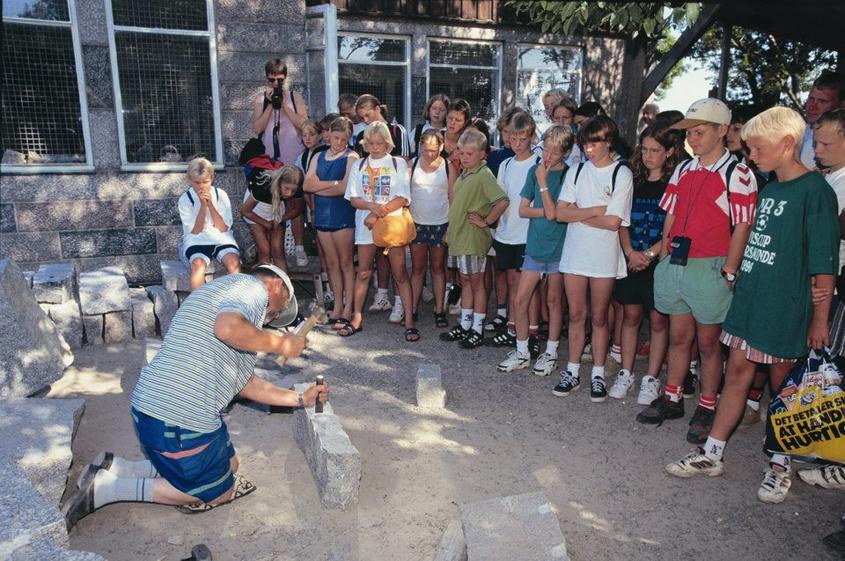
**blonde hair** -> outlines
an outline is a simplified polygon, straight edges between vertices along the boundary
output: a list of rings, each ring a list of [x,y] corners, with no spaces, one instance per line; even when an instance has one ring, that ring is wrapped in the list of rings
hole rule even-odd
[[[797,111],[783,106],[775,106],[760,113],[748,121],[743,127],[741,133],[742,140],[746,140],[750,137],[759,137],[767,139],[773,142],[777,142],[786,137],[791,137],[794,142],[795,149],[800,150],[803,141],[805,128],[805,121]]]
[[[213,179],[214,175],[214,171],[213,164],[205,158],[201,157],[197,157],[189,161],[187,165],[187,170],[186,170],[189,180],[194,181],[208,178]]]
[[[470,127],[463,132],[459,138],[457,146],[462,147],[466,145],[473,145],[480,151],[484,152],[487,150],[488,144],[487,138],[484,133],[475,128]]]
[[[272,203],[274,218],[276,222],[280,222],[282,214],[281,206],[282,198],[281,192],[283,184],[295,185],[298,191],[302,187],[304,178],[301,170],[295,166],[288,164],[274,171],[271,177],[270,189],[272,197]]]
[[[564,156],[570,152],[575,142],[575,138],[570,127],[562,125],[554,125],[546,130],[543,136],[543,147],[556,147],[561,150]]]
[[[554,99],[554,105],[558,104],[566,97],[568,97],[562,89],[556,88],[546,91],[542,97],[542,101],[545,102],[547,99],[552,98]]]
[[[375,121],[367,126],[363,134],[363,139],[362,143],[365,149],[369,152],[368,145],[373,136],[379,136],[388,146],[388,153],[394,149],[395,145],[390,133],[390,131],[386,123],[379,121]]]

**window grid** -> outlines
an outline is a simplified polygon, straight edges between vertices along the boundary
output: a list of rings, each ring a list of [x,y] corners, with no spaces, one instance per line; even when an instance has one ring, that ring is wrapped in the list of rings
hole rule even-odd
[[[580,99],[581,72],[583,61],[581,48],[573,46],[556,46],[537,44],[518,44],[518,60],[516,91],[516,103],[529,111],[538,123],[538,131],[542,134],[551,124],[546,117],[541,95],[553,88],[563,89],[578,103]],[[542,54],[543,61],[527,64],[523,61],[530,55],[532,51],[549,51]]]

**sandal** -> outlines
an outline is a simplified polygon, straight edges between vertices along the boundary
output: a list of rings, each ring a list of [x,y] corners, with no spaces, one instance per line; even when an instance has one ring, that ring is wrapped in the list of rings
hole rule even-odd
[[[415,342],[420,340],[420,334],[418,329],[414,327],[411,327],[404,330],[404,337],[406,342]]]
[[[186,505],[176,505],[177,510],[185,514],[193,514],[205,512],[229,503],[251,493],[256,490],[256,486],[239,474],[234,474],[234,491],[231,498],[227,501],[219,504],[213,505],[208,503],[202,502]]]
[[[448,327],[449,323],[445,313],[444,312],[434,313],[435,323],[436,327],[441,328]]]
[[[350,322],[344,325],[339,329],[337,330],[337,334],[342,337],[348,337],[353,335],[363,330],[362,326],[355,328]]]
[[[341,318],[333,318],[329,317],[325,322],[323,325],[328,326],[332,326],[338,322],[339,322]]]
[[[341,317],[334,321],[333,326],[334,329],[337,330],[343,329],[346,325],[347,326],[351,325],[350,321],[345,318]]]

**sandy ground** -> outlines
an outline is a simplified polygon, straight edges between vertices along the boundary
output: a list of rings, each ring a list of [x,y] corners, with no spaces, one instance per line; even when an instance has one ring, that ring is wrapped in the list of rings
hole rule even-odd
[[[660,428],[642,426],[633,420],[638,409],[634,398],[593,405],[585,388],[563,399],[552,396],[553,378],[539,378],[526,371],[504,375],[494,371],[503,351],[487,347],[469,352],[439,341],[430,313],[425,313],[421,326],[423,340],[416,344],[403,343],[400,328],[387,323],[386,314],[369,317],[364,331],[347,340],[326,332],[312,336],[306,356],[290,361],[285,371],[308,381],[321,372],[331,385],[333,406],[364,460],[359,503],[348,511],[322,511],[308,465],[293,440],[291,415],[270,415],[238,405],[227,419],[244,475],[259,487],[251,496],[207,513],[187,516],[171,507],[125,503],[107,506],[82,521],[69,536],[72,548],[94,551],[114,561],[173,560],[187,557],[192,544],[203,542],[211,548],[215,560],[418,561],[431,560],[444,528],[460,514],[460,505],[492,497],[543,490],[555,506],[572,560],[753,560],[839,559],[818,540],[837,528],[845,494],[812,488],[796,479],[786,503],[774,506],[760,503],[755,496],[764,465],[761,449],[762,425],[736,434],[728,448],[726,473],[721,478],[682,480],[667,476],[662,467],[690,450],[684,438],[693,403],[687,402],[687,420],[668,422]],[[85,397],[88,403],[75,440],[72,482],[82,465],[104,449],[132,459],[140,458],[128,411],[128,401],[143,359],[140,344],[85,348],[51,395],[58,397]],[[450,403],[442,413],[423,413],[414,406],[416,365],[423,360],[441,365]]]

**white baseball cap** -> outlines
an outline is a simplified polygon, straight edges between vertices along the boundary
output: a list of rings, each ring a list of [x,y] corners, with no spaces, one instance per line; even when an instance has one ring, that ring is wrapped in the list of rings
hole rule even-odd
[[[712,98],[706,98],[694,102],[689,108],[684,119],[672,125],[671,129],[688,129],[704,123],[722,125],[731,125],[731,112],[725,103],[718,99]]]
[[[270,273],[282,279],[289,295],[289,300],[286,308],[279,312],[280,313],[267,324],[273,327],[284,327],[289,325],[294,321],[298,314],[298,305],[291,280],[285,272],[275,265],[269,264],[261,264],[253,268],[252,274],[260,272]]]

